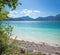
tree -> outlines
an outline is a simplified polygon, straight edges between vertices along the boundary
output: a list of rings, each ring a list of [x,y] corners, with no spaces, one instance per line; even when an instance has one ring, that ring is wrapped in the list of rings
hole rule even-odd
[[[2,22],[4,19],[8,19],[8,16],[6,16],[10,13],[9,12],[4,10],[4,9],[6,5],[12,9],[10,10],[12,10],[16,9],[17,5],[20,4],[20,5],[22,4],[17,2],[19,1],[17,0],[0,0],[0,55],[5,51],[8,46],[8,42],[9,36],[11,36],[12,31],[12,27],[10,25],[6,25],[6,26],[2,24]]]

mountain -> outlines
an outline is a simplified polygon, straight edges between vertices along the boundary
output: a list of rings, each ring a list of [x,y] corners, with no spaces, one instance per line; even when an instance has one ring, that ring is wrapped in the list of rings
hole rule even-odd
[[[49,16],[47,17],[39,17],[35,20],[47,21],[50,20],[54,20],[54,16]]]
[[[25,21],[29,21],[34,20],[34,19],[28,16],[24,16],[26,17],[21,17],[19,18]]]
[[[57,20],[60,20],[60,14],[59,14],[55,16],[56,21]]]
[[[32,17],[27,16],[16,18],[9,18],[8,22],[9,21],[60,21],[60,14],[59,14],[55,16],[53,16],[41,17],[39,17],[35,19],[31,18]]]
[[[40,21],[60,21],[60,14],[59,14],[55,16],[53,16],[43,17],[39,17],[35,20]]]
[[[26,16],[24,17],[14,18],[10,18],[7,20],[12,21],[30,21],[34,20],[34,19],[28,16]]]

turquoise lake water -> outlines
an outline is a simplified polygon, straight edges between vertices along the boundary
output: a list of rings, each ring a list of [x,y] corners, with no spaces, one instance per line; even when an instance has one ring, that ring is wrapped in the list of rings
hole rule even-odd
[[[7,22],[12,26],[13,26],[13,34],[16,35],[18,39],[21,39],[19,38],[28,40],[33,41],[37,41],[35,42],[39,41],[48,43],[53,44],[59,44],[60,46],[60,21],[11,21]]]

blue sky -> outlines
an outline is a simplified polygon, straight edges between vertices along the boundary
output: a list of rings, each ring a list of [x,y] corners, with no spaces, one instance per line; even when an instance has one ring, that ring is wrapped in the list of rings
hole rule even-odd
[[[53,15],[53,16],[57,14],[60,14],[60,0],[20,0],[18,1],[22,3],[23,4],[20,6],[21,5],[17,6],[16,10],[11,11],[8,7],[6,7],[8,11],[9,9],[10,14],[8,16],[15,18],[16,17],[29,16],[35,18],[39,17],[40,16],[44,16],[42,17],[47,16]]]

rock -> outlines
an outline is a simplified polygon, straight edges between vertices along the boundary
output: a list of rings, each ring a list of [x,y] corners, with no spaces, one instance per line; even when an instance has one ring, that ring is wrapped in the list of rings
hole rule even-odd
[[[25,54],[25,49],[21,48],[20,52],[23,54]]]
[[[55,52],[56,55],[60,55],[60,52]]]

